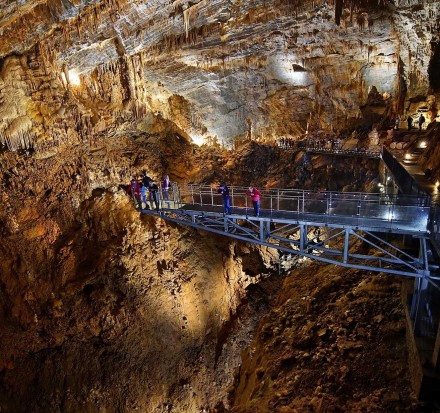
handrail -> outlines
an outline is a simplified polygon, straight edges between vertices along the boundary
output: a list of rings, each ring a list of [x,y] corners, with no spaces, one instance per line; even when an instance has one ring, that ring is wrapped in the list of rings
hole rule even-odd
[[[415,180],[413,176],[409,173],[395,157],[386,147],[383,147],[382,152],[382,159],[392,174],[400,189],[403,193],[411,195],[420,196],[424,196],[429,197],[427,193],[420,186]]]
[[[301,142],[297,142],[291,146],[286,144],[282,145],[278,145],[281,149],[289,151],[290,150],[301,150],[301,151],[318,153],[327,154],[342,155],[353,156],[359,156],[379,159],[381,155],[381,149],[373,150],[357,149],[344,149],[341,147],[336,147],[330,148],[325,146],[321,146],[308,144],[302,144]]]
[[[309,191],[297,189],[261,188],[260,206],[262,215],[271,218],[300,219],[308,218],[325,222],[344,222],[348,225],[373,228],[390,231],[396,230],[426,233],[430,208],[430,197],[409,195],[391,195],[379,193],[320,191]],[[217,191],[218,187],[204,184],[179,184],[174,183],[171,187],[169,193],[169,202],[165,201],[163,195],[159,197],[161,208],[181,209],[197,211],[214,212],[223,212],[223,202],[222,195]],[[229,190],[230,194],[230,205],[234,214],[253,215],[253,206],[250,198],[246,193],[247,188],[240,186],[230,186]]]
[[[360,200],[364,203],[395,204],[402,206],[418,206],[422,207],[430,205],[430,197],[426,195],[406,195],[394,194],[394,195],[379,193],[355,192],[319,191],[296,189],[266,188],[259,188],[263,198],[271,199],[295,199],[299,197],[306,200],[325,200],[329,199],[349,201]],[[219,186],[214,186],[215,190],[213,192],[213,186],[204,184],[183,184],[179,185],[180,191],[189,191],[203,195],[210,195],[211,199],[215,197],[221,198],[220,194],[217,194],[216,190]],[[248,188],[243,186],[230,186],[229,189],[231,195],[232,201],[236,198],[241,196],[245,196]],[[192,201],[193,205],[198,203]]]

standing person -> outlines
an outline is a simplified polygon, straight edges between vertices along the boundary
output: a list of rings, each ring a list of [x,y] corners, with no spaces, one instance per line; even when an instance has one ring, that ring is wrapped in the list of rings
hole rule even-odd
[[[425,121],[426,120],[424,116],[422,115],[424,114],[420,114],[419,120],[418,121],[419,127],[419,131],[423,130],[422,129],[423,124]]]
[[[134,198],[137,204],[137,208],[142,209],[141,190],[140,183],[135,179],[137,178],[133,178],[130,186],[131,194]]]
[[[145,205],[145,208],[148,209],[147,198],[147,192],[148,188],[142,182],[141,184],[141,197],[142,201]]]
[[[223,182],[220,186],[217,191],[219,193],[221,193],[222,197],[223,204],[224,208],[224,213],[228,215],[231,213],[230,204],[230,200],[229,189],[225,183]]]
[[[145,170],[141,171],[143,172],[142,181],[143,185],[147,188],[149,187],[149,182],[152,181],[152,178],[147,175],[147,171]]]
[[[408,130],[411,130],[412,129],[413,119],[411,115],[409,115],[407,119]]]
[[[158,190],[159,189],[157,185],[151,180],[149,182],[149,192],[151,205],[152,209],[153,207],[153,203],[154,201],[156,211],[159,212]],[[152,199],[153,201],[152,203],[151,201]]]
[[[260,212],[260,197],[261,193],[258,189],[251,186],[250,186],[246,192],[247,195],[250,196],[253,204],[254,210],[254,214],[257,218],[258,217]]]
[[[162,188],[164,195],[165,200],[169,206],[170,203],[169,198],[169,194],[170,180],[168,175],[165,175],[164,179],[162,183]]]
[[[395,130],[399,130],[400,124],[400,119],[398,116],[395,120],[395,124],[394,128]]]

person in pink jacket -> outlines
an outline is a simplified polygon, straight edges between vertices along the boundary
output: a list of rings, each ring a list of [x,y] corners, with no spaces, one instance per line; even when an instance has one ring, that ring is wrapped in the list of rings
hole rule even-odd
[[[260,199],[261,193],[258,189],[251,186],[250,186],[246,192],[247,195],[250,196],[253,204],[254,210],[254,215],[258,217],[260,212]]]

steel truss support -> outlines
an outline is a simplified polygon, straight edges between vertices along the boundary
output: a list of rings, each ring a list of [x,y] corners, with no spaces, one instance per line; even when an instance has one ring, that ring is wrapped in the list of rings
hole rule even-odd
[[[286,253],[293,254],[328,263],[346,267],[413,277],[423,280],[430,278],[430,272],[426,250],[426,237],[411,235],[419,239],[419,256],[413,256],[400,248],[401,237],[388,233],[378,233],[345,225],[328,225],[302,221],[276,220],[264,217],[252,217],[244,215],[226,215],[214,212],[175,210],[161,211],[161,217],[167,220],[249,242],[275,248]],[[357,243],[356,251],[362,248],[363,254],[351,252]],[[158,215],[153,211],[142,211],[147,214]],[[417,291],[423,291],[423,282]]]

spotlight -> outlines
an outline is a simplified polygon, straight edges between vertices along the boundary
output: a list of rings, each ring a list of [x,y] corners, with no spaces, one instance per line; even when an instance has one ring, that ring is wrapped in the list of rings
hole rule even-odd
[[[70,84],[75,85],[73,86],[78,86],[81,84],[81,80],[79,74],[75,71],[77,70],[71,69],[73,70],[69,70],[68,75],[69,80]]]
[[[420,144],[420,148],[426,148],[427,146],[427,142],[426,141],[422,141]]]
[[[408,153],[405,154],[405,159],[408,160],[411,158],[411,155]]]

